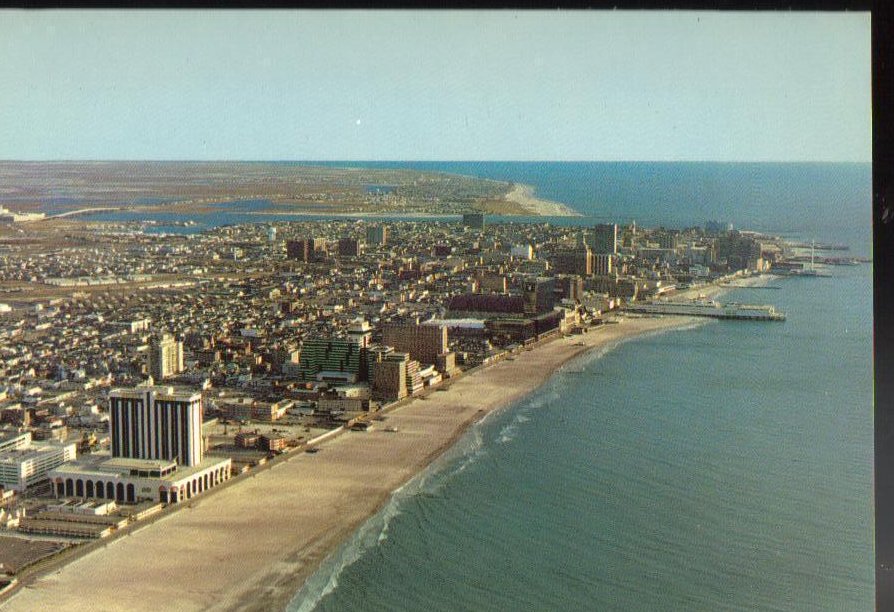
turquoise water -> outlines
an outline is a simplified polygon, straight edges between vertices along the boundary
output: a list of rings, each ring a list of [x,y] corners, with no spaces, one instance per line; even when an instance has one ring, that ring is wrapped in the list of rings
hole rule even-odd
[[[586,356],[564,367],[538,392],[472,430],[448,456],[397,494],[390,504],[327,562],[296,597],[289,609],[355,610],[871,610],[874,603],[872,477],[871,267],[833,268],[834,279],[778,279],[779,291],[740,289],[729,300],[776,303],[789,317],[781,324],[717,321],[626,342],[608,352]]]

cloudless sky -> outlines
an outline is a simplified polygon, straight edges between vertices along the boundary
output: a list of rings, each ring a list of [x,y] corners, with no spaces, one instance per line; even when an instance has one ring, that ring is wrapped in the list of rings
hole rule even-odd
[[[866,13],[561,12],[123,11],[0,11],[0,159],[463,160],[570,160],[871,161],[870,16]]]

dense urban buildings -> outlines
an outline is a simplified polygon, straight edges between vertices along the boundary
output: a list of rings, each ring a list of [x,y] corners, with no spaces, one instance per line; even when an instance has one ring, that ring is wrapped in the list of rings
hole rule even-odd
[[[779,238],[725,228],[651,229],[615,225],[485,224],[484,215],[476,212],[451,223],[421,221],[371,222],[349,220],[263,223],[221,227],[197,233],[152,234],[136,222],[105,223],[85,232],[72,223],[60,243],[28,242],[31,224],[15,225],[25,236],[0,244],[0,445],[0,483],[8,511],[0,507],[0,518],[33,535],[86,538],[105,537],[121,522],[164,504],[179,504],[279,455],[313,447],[315,441],[342,429],[363,431],[398,402],[446,386],[469,370],[500,361],[549,339],[580,334],[613,318],[618,308],[703,285],[747,270],[809,275],[810,262]],[[59,516],[74,511],[109,513],[107,526]]]

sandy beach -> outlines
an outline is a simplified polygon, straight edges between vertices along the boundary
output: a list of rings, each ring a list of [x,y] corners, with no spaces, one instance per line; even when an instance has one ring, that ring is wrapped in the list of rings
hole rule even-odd
[[[682,317],[628,318],[618,324],[607,324],[585,335],[557,339],[533,350],[455,380],[448,391],[431,393],[426,400],[415,399],[390,413],[387,424],[399,428],[397,433],[384,432],[381,425],[368,432],[348,432],[322,444],[319,454],[302,454],[206,498],[198,497],[191,505],[79,559],[21,589],[2,606],[8,610],[62,609],[69,610],[153,610],[164,604],[180,610],[282,610],[321,561],[389,500],[389,496],[447,449],[472,424],[487,413],[506,406],[542,385],[560,365],[585,351],[613,344],[636,335],[693,323],[693,319]]]
[[[322,443],[318,454],[299,453],[273,467],[192,501],[190,505],[43,576],[25,582],[25,586],[0,605],[5,610],[63,609],[68,610],[153,610],[164,604],[180,610],[282,610],[321,562],[387,502],[393,493],[454,444],[469,427],[490,412],[506,407],[541,386],[562,364],[583,353],[647,333],[696,324],[705,320],[691,317],[628,317],[580,335],[556,339],[493,365],[459,377],[446,390],[409,401],[388,413],[387,426],[397,427],[398,433],[385,432],[381,423],[367,432],[347,432]],[[726,287],[711,285],[676,294],[680,298],[702,295],[713,298],[730,290]],[[769,276],[736,280],[737,287],[767,284]]]
[[[505,200],[514,202],[528,211],[530,215],[549,216],[581,216],[580,213],[565,205],[557,202],[536,198],[534,195],[534,189],[532,186],[523,184],[514,184],[513,188],[504,197]]]

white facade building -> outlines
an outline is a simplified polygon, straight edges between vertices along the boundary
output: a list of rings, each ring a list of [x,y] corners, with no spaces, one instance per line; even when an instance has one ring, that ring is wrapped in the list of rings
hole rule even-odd
[[[29,487],[47,478],[48,472],[68,461],[73,461],[76,457],[76,443],[69,444],[53,442],[42,444],[31,444],[27,447],[0,452],[0,485],[5,489],[10,489],[23,492]]]
[[[160,381],[167,377],[178,374],[184,370],[183,347],[182,343],[169,334],[164,334],[160,339],[155,338],[150,345],[149,356],[149,372],[155,381]]]
[[[182,467],[171,461],[119,458],[97,453],[78,462],[68,463],[50,471],[49,475],[57,498],[70,497],[112,500],[125,503],[135,503],[146,499],[166,503],[177,503],[191,498],[229,479],[232,474],[232,460],[228,458],[209,458],[194,466]]]

